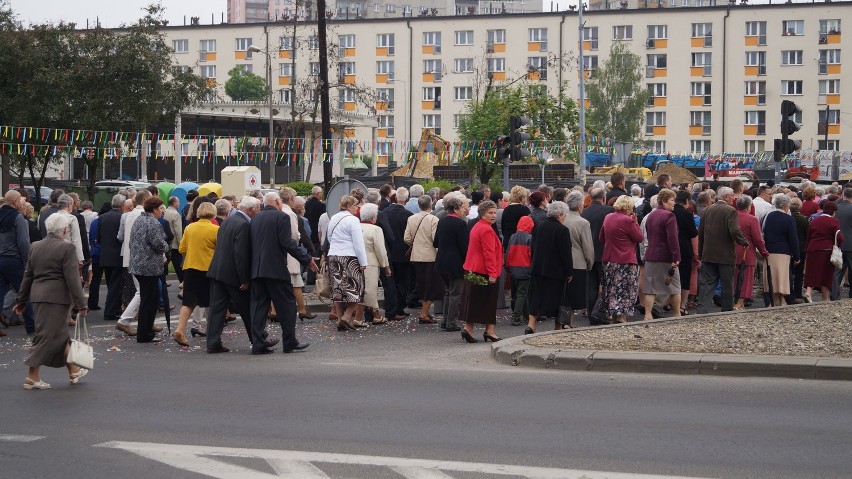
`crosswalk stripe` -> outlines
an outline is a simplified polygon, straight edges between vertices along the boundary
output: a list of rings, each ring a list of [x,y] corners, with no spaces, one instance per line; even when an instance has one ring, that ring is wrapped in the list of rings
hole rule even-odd
[[[0,434],[0,441],[13,442],[32,442],[40,440],[45,438],[45,436],[16,435],[4,434]]]

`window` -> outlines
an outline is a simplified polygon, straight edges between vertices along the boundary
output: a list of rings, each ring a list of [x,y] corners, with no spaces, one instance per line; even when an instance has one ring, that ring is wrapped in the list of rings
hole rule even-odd
[[[766,37],[767,21],[751,21],[745,23],[746,29],[746,36],[759,37],[758,45],[766,45]]]
[[[527,68],[528,72],[538,72],[540,80],[547,80],[547,57],[528,57]]]
[[[396,11],[396,5],[392,4],[387,4],[385,7],[385,12],[388,13],[395,13]]]
[[[421,90],[423,90],[423,94],[422,101],[440,101],[441,91],[440,87],[425,87]]]
[[[592,56],[583,56],[583,71],[587,71],[592,75],[598,67],[598,57],[594,55]]]
[[[200,44],[201,48],[200,47],[201,52],[216,52],[216,40],[201,40]]]
[[[803,80],[782,80],[781,85],[781,95],[801,95],[803,88]]]
[[[353,88],[339,88],[338,91],[338,109],[345,109],[344,103],[354,103],[356,99],[356,94]]]
[[[441,135],[441,116],[434,114],[427,114],[422,116],[423,128],[429,128],[433,130],[435,134]]]
[[[710,153],[711,145],[710,140],[690,140],[690,151],[693,153]]]
[[[692,23],[692,38],[697,38],[708,37],[712,36],[712,23]]]
[[[799,36],[804,34],[804,20],[786,20],[782,22],[782,35],[788,36],[789,35]]]
[[[251,73],[253,72],[253,65],[249,64],[239,64],[235,66],[237,67],[235,68],[239,68],[246,72]]]
[[[830,50],[819,50],[819,62],[827,64],[840,64],[840,49],[834,49]]]
[[[667,83],[651,83],[647,85],[651,97],[667,97]]]
[[[590,50],[598,50],[598,27],[583,27],[583,40],[590,42]]]
[[[632,40],[633,36],[632,25],[618,25],[613,27],[613,39],[620,40]]]
[[[782,58],[781,65],[803,65],[803,50],[786,50],[782,52]]]
[[[505,62],[505,58],[487,58],[487,70],[489,73],[500,72],[505,72],[506,70]]]
[[[473,88],[470,86],[463,87],[454,87],[454,100],[471,100],[473,97]]]
[[[355,48],[355,34],[349,34],[345,35],[339,35],[339,48]]]
[[[185,39],[178,40],[173,40],[173,45],[172,50],[173,48],[174,53],[187,53],[189,50],[189,40]]]
[[[704,52],[700,53],[691,53],[693,67],[703,67],[703,76],[710,76],[712,73],[712,54],[709,52]]]
[[[394,75],[394,61],[376,61],[376,74],[383,74]]]
[[[765,95],[766,95],[766,81],[745,81],[745,96],[758,96],[757,104],[764,105],[766,101]]]
[[[338,71],[340,75],[355,75],[356,71],[355,62],[340,62],[338,65]]]
[[[839,140],[828,140],[827,143],[824,139],[818,141],[818,149],[824,151],[840,151]]]
[[[648,65],[649,67],[658,68],[667,68],[667,54],[653,54],[647,55]]]
[[[291,63],[281,63],[280,66],[280,71],[279,76],[281,76],[288,77],[293,76],[293,69],[294,65]]]
[[[529,42],[547,42],[547,28],[528,28],[529,38]]]
[[[766,75],[766,52],[762,51],[751,51],[746,53],[746,66],[756,66],[758,75]]]
[[[288,89],[282,89],[280,90],[279,91],[279,102],[285,104],[292,104],[292,90]]]
[[[664,140],[655,140],[648,143],[654,152],[663,152],[667,151],[666,148],[666,141]]]
[[[765,111],[745,111],[745,125],[765,125],[766,113]]]
[[[378,121],[378,128],[386,129],[386,137],[394,137],[394,115],[378,115],[377,119]]]
[[[279,50],[287,51],[291,51],[294,49],[293,46],[294,45],[292,36],[280,36]]]
[[[648,39],[667,39],[667,25],[650,25],[647,27],[648,31]]]
[[[496,29],[494,30],[487,30],[486,37],[487,43],[488,53],[493,53],[493,45],[498,44],[506,44],[506,33],[505,29]]]
[[[203,78],[216,78],[216,65],[200,65],[200,76]]]
[[[315,76],[319,75],[319,71],[320,67],[319,62],[310,62],[309,67],[309,73],[311,76]]]
[[[388,55],[395,55],[395,35],[391,33],[392,34],[377,34],[377,42],[376,44],[378,48],[388,48]]]
[[[744,152],[753,154],[754,153],[760,153],[765,151],[765,142],[762,140],[744,140]]]
[[[707,111],[690,111],[690,126],[704,126],[709,127],[711,124],[711,112]],[[709,128],[705,133],[709,134]]]
[[[438,59],[434,60],[424,60],[424,73],[434,73],[442,71],[442,64],[441,60]]]
[[[465,30],[463,31],[455,31],[455,45],[473,45],[474,41],[474,32],[471,30]]]
[[[247,51],[248,49],[253,43],[251,38],[237,38],[236,41],[236,45],[235,50],[238,51]]]
[[[830,19],[826,20],[819,20],[819,32],[821,35],[832,34],[837,34],[841,33],[841,19]]]
[[[379,141],[381,142],[377,142],[376,148],[376,152],[377,156],[383,156],[387,157],[393,155],[392,142]]]
[[[828,110],[828,125],[840,125],[840,110]],[[826,120],[826,110],[821,108],[818,112],[818,122],[823,124]]]
[[[462,122],[467,120],[469,116],[468,114],[454,114],[453,117],[453,127],[457,129]]]
[[[454,73],[470,73],[474,71],[474,58],[456,58],[454,61]]]
[[[839,78],[834,80],[819,80],[819,95],[832,94],[840,94],[840,82]]]
[[[423,37],[423,46],[441,46],[441,32],[424,32]]]
[[[308,46],[310,50],[318,50],[319,48],[319,40],[317,35],[310,35],[308,39]]]
[[[711,83],[707,82],[691,82],[691,96],[705,96],[711,94]]]
[[[393,88],[378,88],[376,91],[377,97],[380,102],[386,103],[386,108],[389,110],[393,110],[395,101],[394,99],[395,95]]]
[[[666,122],[666,112],[646,112],[646,135],[654,135],[654,127],[659,126],[665,126]]]

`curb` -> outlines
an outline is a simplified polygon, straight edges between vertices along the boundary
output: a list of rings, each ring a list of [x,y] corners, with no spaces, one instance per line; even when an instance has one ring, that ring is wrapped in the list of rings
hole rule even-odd
[[[766,355],[735,355],[711,353],[678,353],[541,348],[526,344],[525,340],[533,337],[565,333],[561,331],[549,331],[535,334],[504,339],[492,345],[491,352],[493,358],[499,362],[507,365],[573,371],[673,374],[742,377],[762,377],[852,381],[852,359],[841,358],[776,356]],[[735,314],[739,314],[738,310],[729,312],[692,315],[682,318],[663,318],[651,321],[634,322],[636,326],[669,321],[683,321]],[[597,328],[630,327],[632,323],[579,328],[575,329],[579,331]],[[821,303],[779,306],[773,310],[802,308]]]

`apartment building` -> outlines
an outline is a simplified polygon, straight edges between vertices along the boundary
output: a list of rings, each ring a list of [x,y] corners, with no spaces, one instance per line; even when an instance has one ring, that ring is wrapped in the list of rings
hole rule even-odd
[[[375,128],[357,127],[351,137],[370,143],[375,138],[380,162],[420,136],[421,128],[430,128],[449,140],[457,140],[456,128],[470,100],[483,93],[485,85],[515,82],[554,92],[564,82],[578,98],[577,49],[581,43],[584,53],[584,74],[590,75],[606,57],[613,41],[627,41],[632,51],[643,58],[645,82],[652,95],[647,108],[642,138],[647,146],[663,152],[757,152],[772,149],[772,139],[779,137],[780,101],[791,99],[803,109],[796,119],[802,129],[794,135],[806,147],[835,150],[852,148],[850,140],[842,138],[841,118],[852,111],[852,84],[841,74],[844,45],[849,50],[849,36],[842,33],[842,18],[852,18],[852,1],[814,4],[768,5],[594,11],[586,13],[581,35],[576,12],[516,14],[496,22],[489,16],[421,17],[329,22],[329,40],[337,46],[328,54],[338,56],[337,69],[330,71],[332,106],[344,112],[370,114],[358,106],[355,84],[370,86],[379,96]],[[267,55],[248,52],[249,44],[265,45],[264,25],[232,25],[169,27],[163,30],[175,48],[177,61],[210,80],[222,97],[228,70],[239,64],[263,76]],[[296,36],[306,39],[304,52],[292,44],[292,23],[267,23],[276,103],[288,104],[292,82],[316,73],[319,54],[314,25],[298,23]],[[567,60],[562,67],[553,67],[555,58]]]

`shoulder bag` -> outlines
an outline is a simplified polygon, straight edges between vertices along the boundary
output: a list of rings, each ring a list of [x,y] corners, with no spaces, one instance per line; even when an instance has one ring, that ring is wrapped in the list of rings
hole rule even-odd
[[[322,253],[324,258],[320,261],[320,269],[316,276],[315,293],[321,298],[332,298],[330,271],[327,263],[327,258],[330,247],[330,239],[333,233],[333,232],[340,223],[340,220],[326,237],[326,241],[323,245]]]
[[[412,238],[412,243],[408,248],[405,253],[405,256],[406,260],[410,261],[413,251],[414,243],[416,240],[416,236],[422,223],[426,216],[425,214],[421,219],[416,229]]]
[[[835,234],[834,243],[831,254],[830,261],[836,269],[841,269],[843,265],[843,254],[837,243],[838,235],[841,232],[838,230]]]
[[[89,370],[93,369],[94,357],[93,348],[89,343],[90,341],[87,326],[86,316],[78,316],[73,336],[67,357],[66,362],[77,366],[81,368]]]

